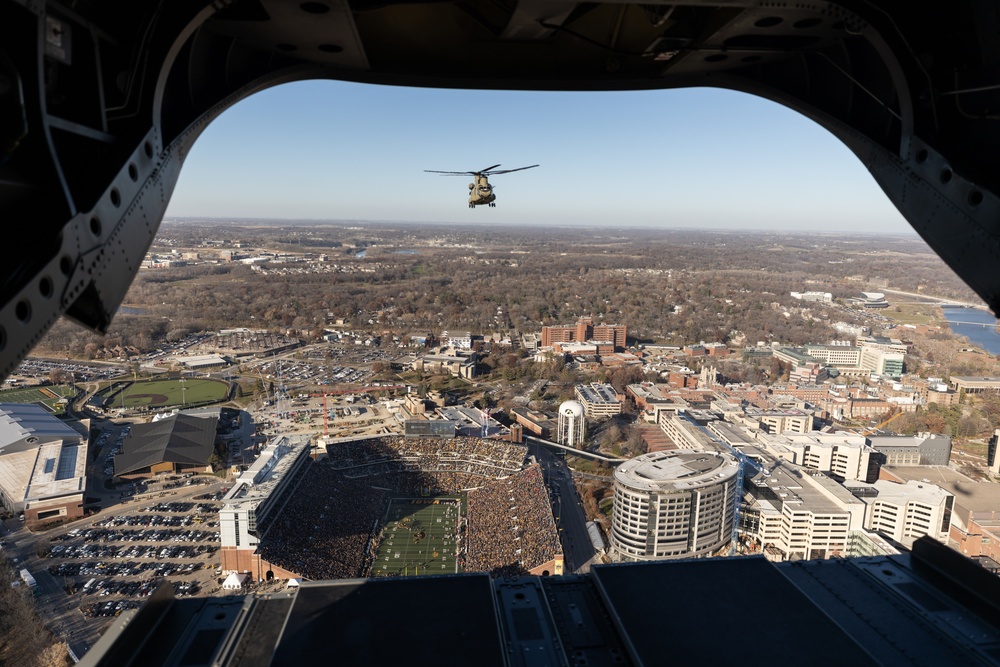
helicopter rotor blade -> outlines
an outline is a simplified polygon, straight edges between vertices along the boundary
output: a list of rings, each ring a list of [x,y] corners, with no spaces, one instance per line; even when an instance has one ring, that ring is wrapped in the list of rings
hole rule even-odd
[[[430,173],[435,173],[447,175],[477,175],[477,172],[465,171],[460,172],[454,171],[425,170],[423,172]]]
[[[495,168],[500,166],[500,164],[497,164],[482,170],[476,173],[484,174],[488,174]]]
[[[537,164],[528,166],[519,168],[503,170],[493,171],[488,170],[484,171],[487,175],[491,175],[504,174],[524,170],[540,166]]]

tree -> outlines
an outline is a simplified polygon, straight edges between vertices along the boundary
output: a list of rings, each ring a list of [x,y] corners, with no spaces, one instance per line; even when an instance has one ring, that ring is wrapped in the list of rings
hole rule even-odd
[[[49,645],[38,654],[36,663],[37,667],[65,667],[71,664],[68,651],[68,646],[64,641]]]
[[[58,385],[67,382],[70,376],[65,370],[59,369],[53,369],[49,371],[48,376],[49,380],[52,385]]]

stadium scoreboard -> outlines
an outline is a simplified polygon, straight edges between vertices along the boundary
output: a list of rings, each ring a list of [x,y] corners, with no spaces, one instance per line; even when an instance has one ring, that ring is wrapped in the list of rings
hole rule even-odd
[[[455,438],[457,430],[456,424],[448,420],[406,420],[404,423],[404,437],[426,437]]]

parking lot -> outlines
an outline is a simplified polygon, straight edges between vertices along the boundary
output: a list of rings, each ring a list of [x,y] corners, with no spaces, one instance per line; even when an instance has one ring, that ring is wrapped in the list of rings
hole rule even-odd
[[[221,579],[217,572],[219,542],[218,511],[226,481],[202,475],[189,480],[172,475],[148,486],[159,488],[180,484],[171,490],[162,490],[117,502],[92,517],[46,531],[31,533],[15,521],[5,523],[11,532],[3,536],[3,554],[31,572],[37,580],[36,595],[39,613],[53,631],[81,651],[92,644],[111,618],[139,605],[164,581],[171,583],[177,596],[219,594]]]
[[[277,362],[271,361],[259,365],[257,369],[266,379],[276,381],[280,378],[286,385],[297,386],[311,385],[320,386],[339,384],[354,384],[362,382],[372,375],[370,370],[331,363],[327,364],[309,361],[293,360],[285,360]]]
[[[113,364],[91,364],[74,361],[62,361],[34,358],[30,357],[25,359],[11,375],[16,378],[43,379],[47,381],[52,370],[60,370],[71,376],[78,382],[104,380],[119,376],[127,372],[124,366]]]
[[[109,479],[113,477],[114,469],[114,456],[121,452],[124,441],[131,429],[127,425],[119,429],[103,431],[91,445],[100,450],[98,455],[103,462],[103,475]],[[113,444],[110,440],[114,437]]]

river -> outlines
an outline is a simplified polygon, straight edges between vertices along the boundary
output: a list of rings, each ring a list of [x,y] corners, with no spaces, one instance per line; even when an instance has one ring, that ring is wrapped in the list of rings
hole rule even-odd
[[[959,336],[965,336],[974,344],[995,355],[1000,355],[1000,335],[996,330],[997,319],[988,311],[973,308],[951,307],[942,307],[943,313],[947,320],[952,331]]]

